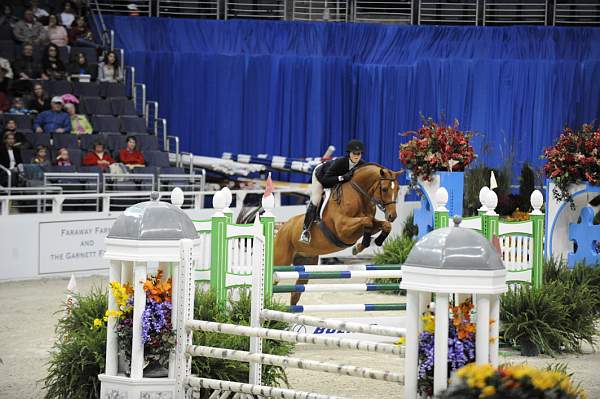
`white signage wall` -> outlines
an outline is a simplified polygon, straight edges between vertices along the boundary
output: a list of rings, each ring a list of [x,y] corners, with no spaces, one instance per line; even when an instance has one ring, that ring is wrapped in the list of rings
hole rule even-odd
[[[104,241],[115,219],[97,219],[93,220],[64,221],[52,222],[43,222],[39,224],[39,273],[43,274],[104,269],[108,267],[108,261],[103,259],[105,245]]]

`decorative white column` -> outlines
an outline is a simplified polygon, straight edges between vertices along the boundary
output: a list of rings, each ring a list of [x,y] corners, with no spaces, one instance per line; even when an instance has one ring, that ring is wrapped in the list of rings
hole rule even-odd
[[[147,273],[146,262],[134,262],[134,279],[133,283],[134,291],[133,328],[131,363],[131,379],[140,379],[143,377],[144,355],[144,350],[142,342],[142,316],[145,309],[146,296],[143,285],[147,277]]]
[[[489,342],[490,334],[490,328],[489,324],[490,318],[490,296],[485,294],[477,294],[476,317],[477,321],[476,326],[476,363],[481,364],[489,363],[489,352],[490,346]]]
[[[106,364],[105,373],[106,375],[115,376],[118,374],[118,340],[115,329],[116,321],[116,317],[109,317],[107,324],[107,335],[106,358]],[[111,260],[109,272],[109,282],[117,281],[117,282],[121,281],[121,262],[117,260]],[[115,298],[109,288],[108,299],[108,310],[118,310]]]
[[[434,391],[434,395],[437,395],[447,387],[448,374],[448,335],[449,321],[448,317],[449,293],[436,293],[435,309],[436,309],[434,343],[435,341],[434,356],[434,381],[433,385]]]
[[[420,292],[412,289],[407,289],[407,296],[406,321],[405,363],[404,369],[405,375],[405,399],[417,399],[418,367],[418,341],[420,314]]]
[[[500,300],[499,295],[490,295],[491,299],[490,306],[490,316],[493,323],[491,326],[490,332],[492,340],[489,345],[489,360],[491,364],[495,367],[497,367],[499,363],[499,335],[500,313]]]

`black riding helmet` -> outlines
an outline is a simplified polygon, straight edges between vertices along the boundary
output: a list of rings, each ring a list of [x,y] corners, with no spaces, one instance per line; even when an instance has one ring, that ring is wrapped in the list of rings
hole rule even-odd
[[[354,139],[349,141],[347,145],[346,150],[348,153],[353,152],[359,152],[363,153],[364,151],[364,143],[359,140]]]

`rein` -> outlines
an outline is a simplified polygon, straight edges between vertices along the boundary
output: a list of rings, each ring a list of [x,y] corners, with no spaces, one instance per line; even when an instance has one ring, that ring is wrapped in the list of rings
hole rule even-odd
[[[396,204],[396,199],[389,202],[385,202],[371,195],[367,192],[355,182],[351,180],[350,185],[360,194],[364,197],[372,204],[379,208],[383,212],[385,212],[385,207],[392,204]],[[390,178],[381,177],[379,179],[379,183],[380,197],[383,198],[383,189],[381,183],[383,181],[392,181],[396,179]]]

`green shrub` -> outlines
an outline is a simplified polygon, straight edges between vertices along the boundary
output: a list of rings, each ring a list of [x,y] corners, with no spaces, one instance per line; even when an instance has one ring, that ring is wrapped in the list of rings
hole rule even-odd
[[[510,290],[501,297],[501,325],[505,339],[514,343],[522,337],[528,337],[544,353],[552,355],[562,352],[580,352],[582,343],[587,342],[593,345],[594,341],[596,315],[594,310],[593,291],[586,282],[579,284],[573,279],[566,281],[558,281],[546,282],[541,289],[535,289],[529,286],[524,286]]]
[[[535,176],[534,172],[528,164],[529,163],[525,163],[522,168],[520,177],[519,182],[519,196],[520,202],[519,207],[521,211],[528,212],[531,207],[530,202],[530,198],[531,194],[535,189]]]
[[[416,241],[411,238],[413,237],[402,235],[400,236],[395,236],[388,239],[384,244],[383,248],[376,253],[373,262],[375,264],[403,264],[405,261]],[[372,281],[382,284],[393,283],[398,285],[402,279],[394,278],[382,278]],[[405,294],[404,290],[382,291],[382,293],[394,295]]]
[[[99,328],[92,328],[94,319],[103,317],[107,306],[107,289],[94,288],[88,295],[77,295],[75,304],[67,316],[60,319],[56,328],[57,340],[53,347],[48,365],[48,374],[44,381],[47,399],[69,398],[74,399],[100,398],[100,383],[96,375],[103,373],[105,368],[106,326]],[[239,300],[230,301],[226,310],[216,308],[214,294],[197,290],[195,297],[194,319],[244,325],[249,325],[250,307],[250,299],[247,293],[242,292]],[[248,363],[198,357],[194,357],[192,365],[193,372],[206,377],[241,382],[248,382]],[[243,350],[249,350],[249,338],[209,332],[194,332],[193,344]],[[269,386],[287,385],[287,376],[281,367],[263,366],[263,383]],[[290,343],[267,340],[263,340],[263,353],[287,356],[293,351],[294,345]],[[288,324],[280,322],[266,322],[263,327],[284,329]],[[278,310],[284,310],[282,305],[274,304],[268,308]]]
[[[414,222],[414,213],[411,212],[404,222],[402,230],[402,235],[403,237],[407,237],[412,239],[416,237],[418,234],[418,227]]]
[[[476,167],[472,167],[465,171],[464,186],[463,213],[464,217],[477,215],[477,209],[481,207],[481,204],[479,200],[479,193],[482,187],[489,186],[490,174],[492,170],[480,162]]]
[[[583,284],[589,286],[592,292],[588,302],[592,305],[595,316],[600,317],[600,265],[590,265],[583,262],[577,263],[573,269],[568,269],[567,264],[561,259],[551,258],[545,260],[543,265],[544,281],[547,283],[557,281],[572,284],[576,286]]]
[[[107,289],[95,287],[88,295],[74,295],[75,302],[66,317],[61,317],[56,327],[57,340],[53,346],[48,364],[48,373],[43,382],[46,393],[45,398],[61,398],[83,399],[100,397],[100,383],[97,378],[98,374],[103,373],[105,368],[106,327],[92,328],[94,319],[103,317],[107,306]],[[67,307],[64,303],[61,313],[67,312]]]

